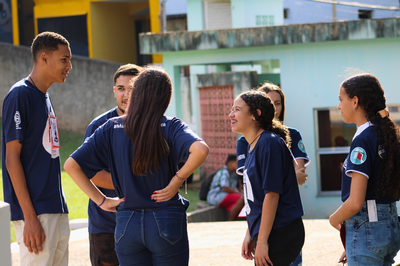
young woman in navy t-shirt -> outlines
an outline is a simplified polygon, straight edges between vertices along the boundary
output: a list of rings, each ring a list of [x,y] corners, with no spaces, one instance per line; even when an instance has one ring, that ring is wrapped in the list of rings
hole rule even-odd
[[[305,234],[302,219],[303,211],[292,156],[287,144],[291,142],[288,129],[275,119],[275,106],[265,92],[257,91],[249,91],[240,94],[235,100],[230,116],[232,132],[241,133],[249,144],[249,151],[246,159],[243,178],[244,184],[246,218],[248,223],[248,229],[242,247],[242,256],[246,259],[255,259],[256,265],[290,265],[298,256],[304,243]]]
[[[297,179],[299,185],[303,185],[306,181],[308,176],[305,172],[306,167],[310,162],[310,160],[304,145],[300,131],[294,128],[288,127],[290,136],[292,141],[292,144],[290,149],[294,157],[294,164],[296,172]],[[279,120],[283,125],[285,114],[285,96],[283,92],[280,87],[272,83],[264,83],[256,90],[264,91],[271,99],[274,104],[276,110],[275,115],[275,119]],[[243,171],[247,150],[248,144],[243,136],[238,139],[237,144],[237,174],[243,175]]]
[[[134,81],[127,112],[125,116],[113,118],[97,129],[87,141],[70,156],[64,167],[74,181],[98,206],[107,211],[115,211],[118,205],[115,234],[115,247],[120,265],[189,265],[189,249],[186,212],[189,202],[178,193],[179,188],[186,178],[203,163],[208,154],[208,147],[187,125],[177,118],[164,116],[172,95],[172,85],[168,74],[163,70],[156,68],[147,68]],[[103,169],[109,169],[118,198],[107,198],[88,180]],[[178,162],[186,161],[178,172]]]
[[[338,107],[345,123],[354,123],[358,126],[350,147],[350,152],[343,164],[342,177],[342,199],[343,203],[329,218],[331,225],[342,232],[345,230],[345,251],[339,261],[345,262],[347,257],[348,265],[392,265],[393,259],[400,247],[400,238],[396,202],[400,196],[400,141],[399,128],[389,116],[386,106],[384,92],[377,78],[370,74],[358,74],[347,79],[340,85]]]

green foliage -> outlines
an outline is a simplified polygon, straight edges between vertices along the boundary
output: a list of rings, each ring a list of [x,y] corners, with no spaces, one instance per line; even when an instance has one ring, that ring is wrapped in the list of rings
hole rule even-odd
[[[72,153],[82,144],[84,135],[85,134],[77,133],[65,130],[61,130],[59,131],[60,137],[60,142],[61,146],[60,151],[61,165],[63,170],[63,167],[65,162]]]
[[[188,208],[187,212],[191,212],[194,211],[197,203],[200,202],[199,196],[199,192],[195,190],[192,190],[188,188],[187,193],[186,195],[185,191],[184,184],[183,184],[180,190],[180,194],[185,198],[190,201],[190,204]]]

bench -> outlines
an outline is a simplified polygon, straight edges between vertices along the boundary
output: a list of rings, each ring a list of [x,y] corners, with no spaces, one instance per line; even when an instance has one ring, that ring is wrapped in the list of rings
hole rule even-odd
[[[223,208],[218,206],[214,206],[210,205],[206,202],[200,202],[196,204],[196,206],[195,210],[187,214],[188,218],[188,222],[204,222],[223,221],[227,221],[228,219],[229,212]]]

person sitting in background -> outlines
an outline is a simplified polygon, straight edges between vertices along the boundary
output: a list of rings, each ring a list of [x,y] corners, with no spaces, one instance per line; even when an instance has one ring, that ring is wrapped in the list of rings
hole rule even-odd
[[[230,154],[227,159],[224,167],[223,167],[214,175],[207,198],[207,202],[212,205],[217,205],[222,207],[229,211],[229,215],[228,220],[231,221],[235,220],[240,212],[244,205],[244,201],[242,193],[239,192],[238,188],[238,178],[236,174],[235,175],[237,165],[236,158],[236,154]]]

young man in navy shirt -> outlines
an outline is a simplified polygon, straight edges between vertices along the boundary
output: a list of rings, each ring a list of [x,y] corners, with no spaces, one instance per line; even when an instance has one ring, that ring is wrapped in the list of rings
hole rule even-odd
[[[3,128],[2,137],[2,154],[4,197],[11,207],[11,219],[14,224],[16,236],[20,250],[20,259],[21,265],[68,265],[68,245],[70,232],[67,207],[61,185],[61,173],[59,153],[60,142],[56,117],[47,91],[53,83],[64,83],[72,67],[71,62],[71,53],[68,41],[61,35],[51,32],[43,32],[34,39],[31,48],[34,63],[32,71],[29,76],[14,84],[4,99],[2,112],[3,116],[2,123]]]
[[[116,213],[104,211],[89,199],[88,213],[89,215],[89,230],[90,256],[91,262],[93,266],[98,266],[105,265],[109,266],[120,265],[115,250],[114,234],[116,223]],[[127,64],[120,67],[114,75],[114,94],[118,106],[102,114],[93,120],[88,127],[84,137],[84,141],[91,136],[97,128],[106,122],[110,118],[124,115],[129,98],[129,88],[132,78],[138,76],[141,68],[132,64]],[[117,197],[112,181],[110,171],[104,170],[95,175],[91,180],[107,197]]]

